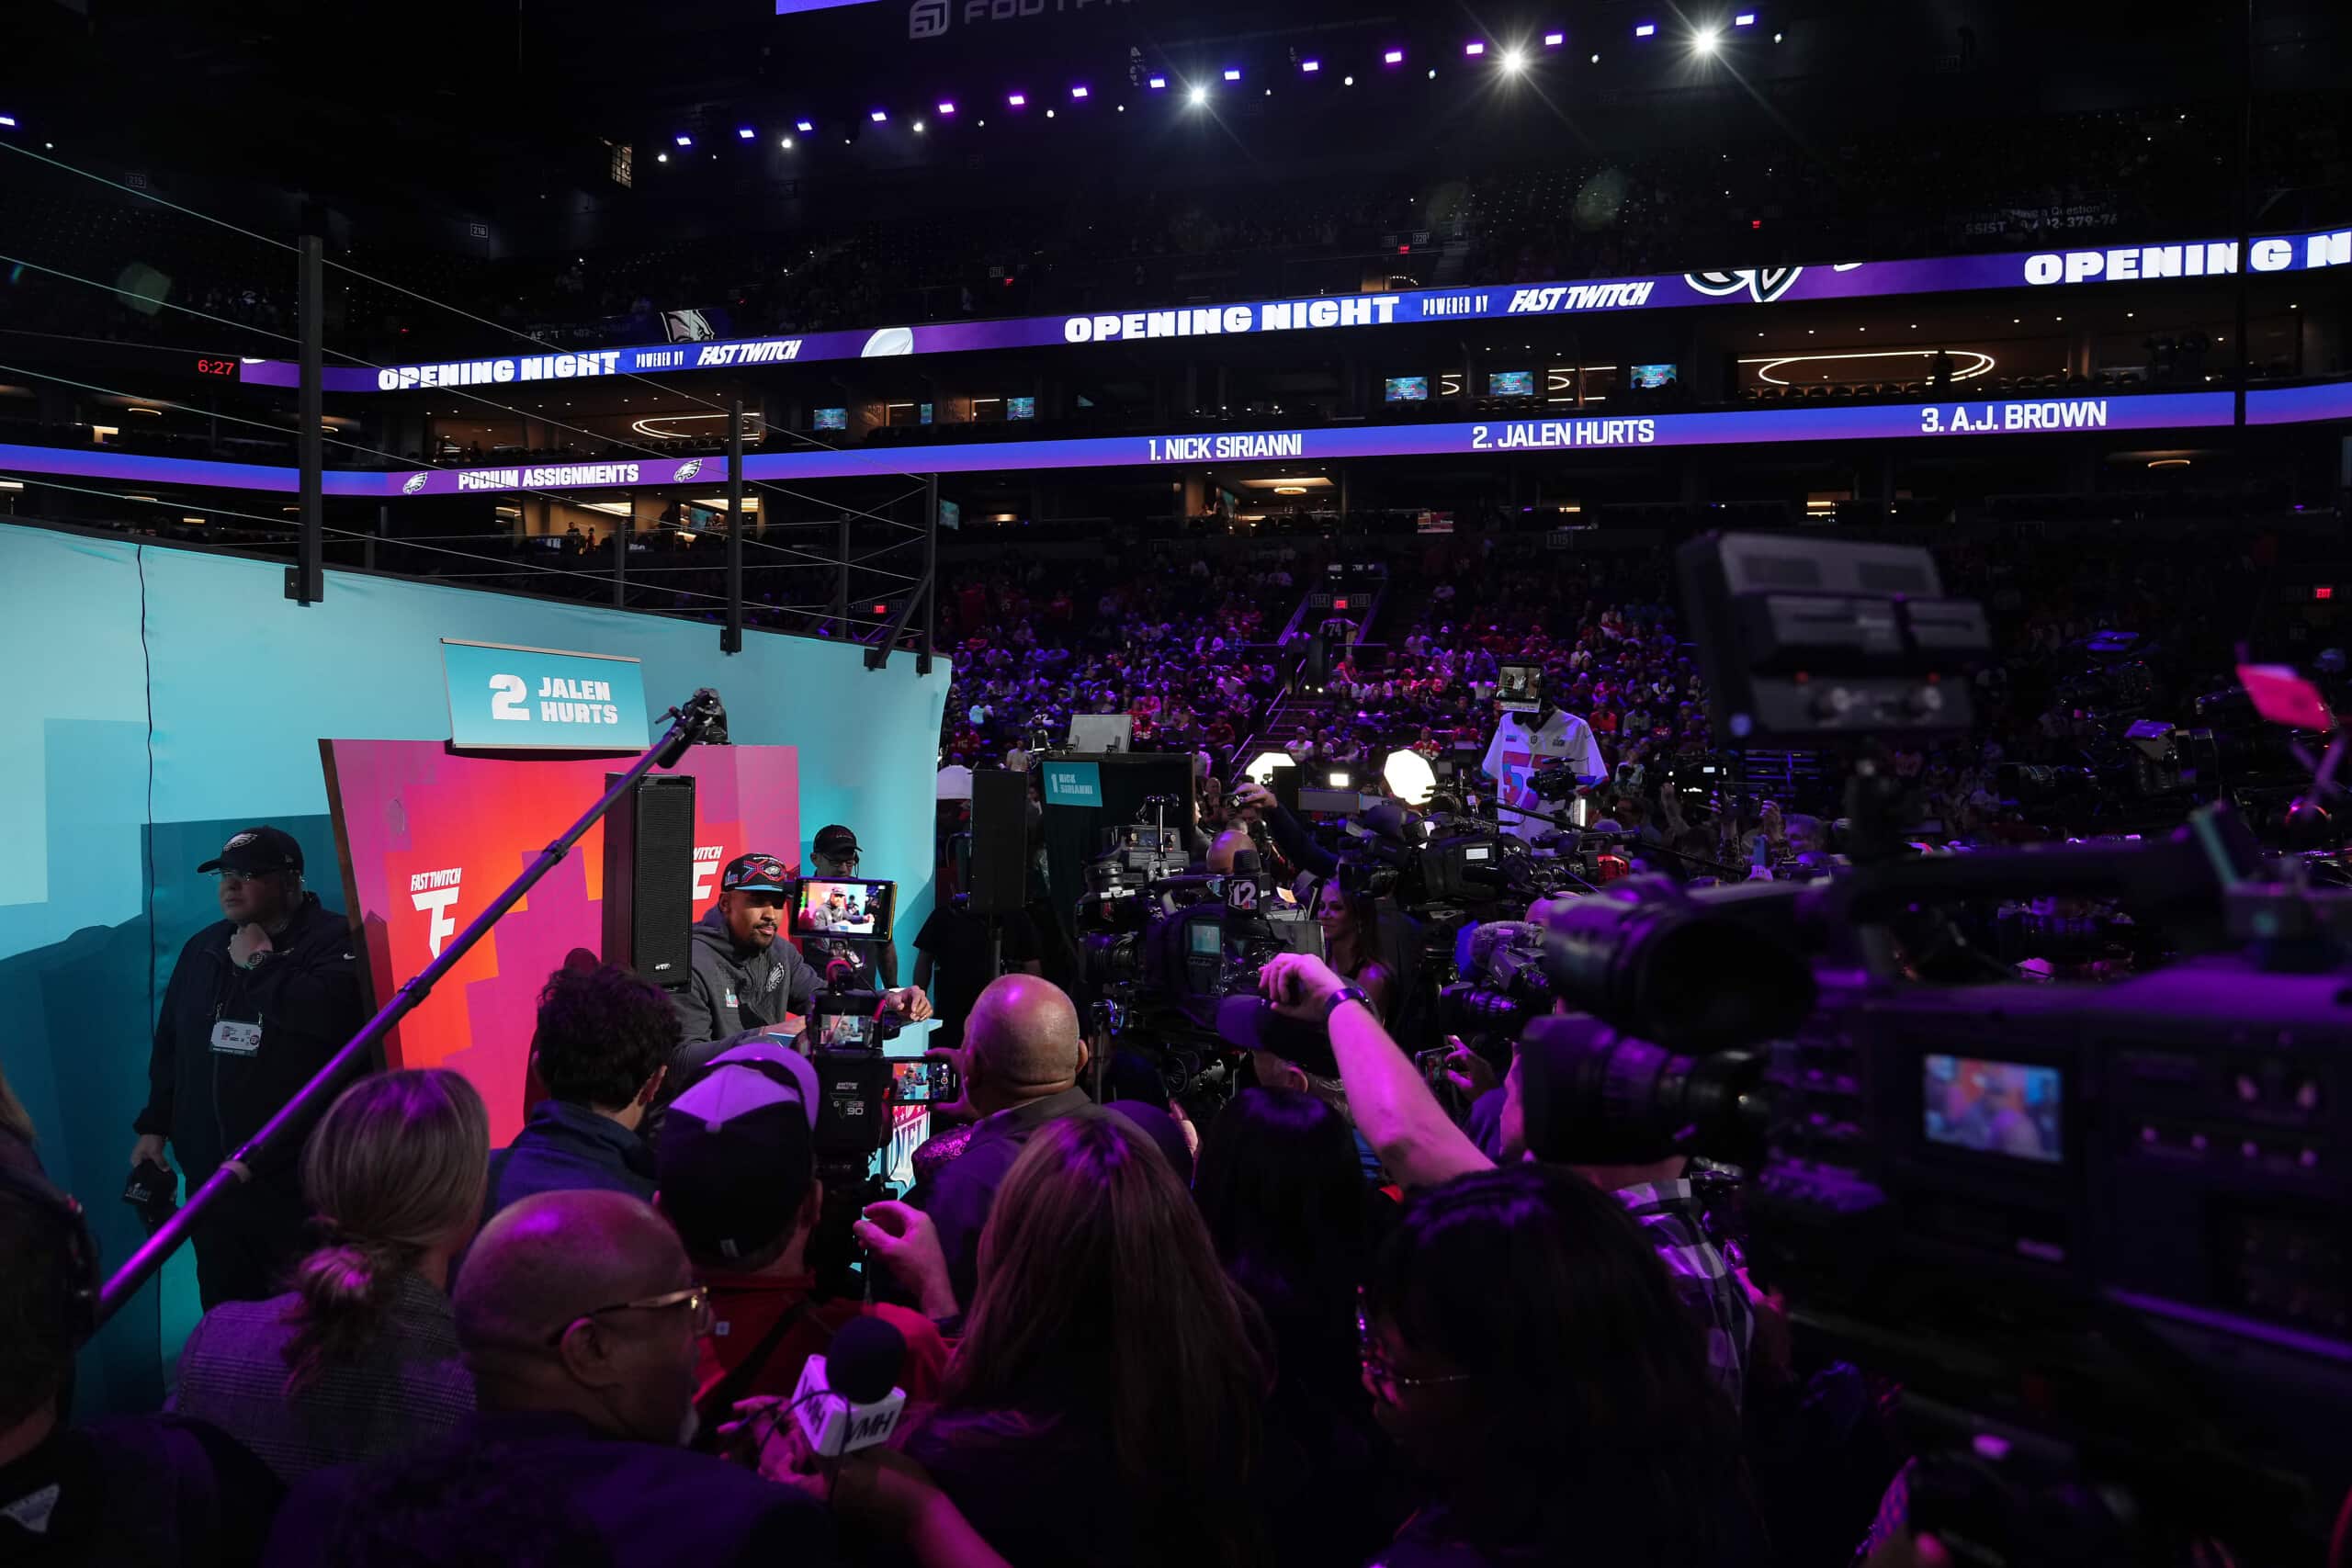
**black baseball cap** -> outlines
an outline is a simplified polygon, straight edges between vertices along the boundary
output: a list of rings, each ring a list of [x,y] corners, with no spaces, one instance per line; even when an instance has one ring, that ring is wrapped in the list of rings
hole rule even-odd
[[[753,851],[740,856],[728,863],[722,874],[721,890],[789,894],[791,883],[791,869],[775,856]]]
[[[755,1043],[737,1046],[712,1061],[708,1072],[678,1096],[666,1111],[656,1149],[657,1182],[662,1209],[690,1253],[698,1258],[730,1260],[752,1257],[771,1247],[787,1233],[813,1179],[813,1130],[817,1083],[813,1066],[788,1046]]]
[[[859,856],[860,848],[854,831],[845,825],[832,824],[820,829],[812,841],[812,849],[815,853],[836,859]]]
[[[288,871],[300,873],[304,865],[301,847],[292,836],[274,827],[260,825],[241,830],[228,840],[218,857],[197,867],[198,874],[224,870],[247,874]]]

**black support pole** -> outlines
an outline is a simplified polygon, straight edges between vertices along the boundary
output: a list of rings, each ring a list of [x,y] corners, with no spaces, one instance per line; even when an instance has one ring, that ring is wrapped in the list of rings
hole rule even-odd
[[[323,577],[322,467],[322,371],[323,288],[322,238],[314,234],[301,236],[299,244],[298,311],[300,347],[300,380],[298,399],[298,448],[300,469],[300,527],[297,562],[287,583],[287,596],[307,606],[322,599]]]
[[[727,602],[726,621],[721,638],[722,654],[734,654],[741,652],[744,619],[743,580],[743,531],[745,525],[743,500],[743,403],[739,396],[731,401],[728,449],[727,506],[729,517],[725,568]]]

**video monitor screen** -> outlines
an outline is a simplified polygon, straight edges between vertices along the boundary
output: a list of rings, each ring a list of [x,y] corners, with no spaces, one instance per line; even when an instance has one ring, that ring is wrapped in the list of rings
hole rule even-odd
[[[2056,1067],[1929,1053],[1922,1058],[1923,1130],[1927,1141],[1951,1147],[2041,1163],[2059,1163],[2064,1157],[2062,1125],[2063,1073]]]
[[[820,408],[815,411],[814,428],[820,430],[846,430],[846,408]]]
[[[1498,667],[1496,694],[1499,707],[1507,711],[1532,712],[1540,705],[1543,685],[1541,666],[1532,664],[1503,664]]]
[[[1035,400],[1033,396],[1009,397],[1006,400],[1006,419],[1011,420],[1028,420],[1035,418]]]
[[[1678,367],[1672,364],[1634,365],[1628,368],[1632,386],[1637,389],[1657,389],[1676,384],[1678,378]]]
[[[1491,372],[1488,378],[1488,395],[1498,397],[1531,397],[1535,396],[1534,373],[1527,370]]]
[[[1385,381],[1384,400],[1387,402],[1425,401],[1430,399],[1430,383],[1427,376],[1388,377]]]
[[[1220,954],[1222,951],[1222,927],[1217,921],[1205,919],[1193,922],[1187,930],[1187,950],[1194,955],[1212,956]]]
[[[804,878],[793,911],[793,929],[795,935],[880,940],[889,938],[894,884],[886,880]]]

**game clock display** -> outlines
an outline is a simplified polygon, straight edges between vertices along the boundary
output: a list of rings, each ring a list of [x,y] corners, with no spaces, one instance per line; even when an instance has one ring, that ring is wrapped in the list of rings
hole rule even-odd
[[[220,378],[236,379],[240,378],[241,361],[233,357],[198,356],[195,363],[196,372],[202,376]]]

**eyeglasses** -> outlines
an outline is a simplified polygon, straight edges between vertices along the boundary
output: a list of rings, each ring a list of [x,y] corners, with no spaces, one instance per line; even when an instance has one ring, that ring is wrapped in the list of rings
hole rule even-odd
[[[1372,1331],[1363,1300],[1360,1293],[1356,1315],[1363,1386],[1385,1404],[1397,1404],[1399,1392],[1472,1381],[1472,1373],[1453,1373],[1411,1378],[1396,1373],[1385,1359]]]
[[[263,880],[279,874],[273,872],[240,871],[223,867],[215,874],[222,884],[241,884]]]
[[[683,1306],[692,1313],[695,1336],[700,1337],[708,1334],[714,1320],[707,1286],[697,1283],[678,1291],[605,1305],[578,1314],[552,1332],[545,1342],[550,1348],[560,1345],[570,1330],[581,1321],[620,1311],[666,1311]]]

